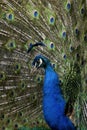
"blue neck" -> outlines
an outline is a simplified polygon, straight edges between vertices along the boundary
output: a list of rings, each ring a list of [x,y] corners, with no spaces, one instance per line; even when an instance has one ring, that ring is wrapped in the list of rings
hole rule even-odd
[[[44,91],[43,89],[45,95],[46,94],[52,94],[57,93],[58,94],[59,93],[60,95],[61,91],[59,83],[59,79],[58,74],[54,71],[52,66],[50,65],[52,64],[48,64],[48,65],[45,70],[44,84],[44,89],[43,87]],[[46,85],[45,86],[45,84],[46,84]]]

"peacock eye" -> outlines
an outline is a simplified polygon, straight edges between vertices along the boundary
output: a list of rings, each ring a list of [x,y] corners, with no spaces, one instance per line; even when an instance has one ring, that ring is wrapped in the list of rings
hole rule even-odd
[[[40,62],[39,58],[37,61],[37,64],[41,63]]]

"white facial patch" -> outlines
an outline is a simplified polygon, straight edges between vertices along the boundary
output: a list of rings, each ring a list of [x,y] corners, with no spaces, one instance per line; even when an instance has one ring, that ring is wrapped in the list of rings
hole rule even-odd
[[[42,59],[39,59],[40,63],[39,66],[39,68],[42,63],[43,62]]]

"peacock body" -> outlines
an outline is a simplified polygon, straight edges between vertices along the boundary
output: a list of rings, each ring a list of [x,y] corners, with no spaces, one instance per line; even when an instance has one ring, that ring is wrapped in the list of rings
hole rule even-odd
[[[75,130],[75,128],[71,121],[69,119],[65,114],[65,106],[66,104],[62,94],[61,91],[59,80],[58,76],[53,69],[53,67],[47,58],[42,56],[43,55],[38,55],[40,56],[36,56],[34,60],[33,64],[36,65],[37,68],[44,67],[45,71],[44,87],[43,88],[43,110],[45,119],[48,124],[51,128],[53,130]]]
[[[74,124],[78,129],[83,130],[87,130],[87,0],[81,0],[77,1],[69,0],[61,1],[63,0],[36,0],[1,0],[0,3],[0,130],[28,130],[32,129],[43,130],[49,129],[49,123],[43,115],[47,112],[45,108],[43,108],[45,100],[48,104],[54,103],[53,98],[49,97],[47,101],[47,98],[44,98],[43,87],[42,86],[50,86],[49,88],[44,87],[51,95],[55,91],[55,98],[58,98],[57,91],[62,91],[61,92],[64,98],[60,99],[64,102],[61,107],[60,114],[63,111],[65,106],[65,115],[68,120]],[[44,72],[44,69],[39,69],[33,73],[32,71],[32,63],[37,54],[41,54],[46,57],[51,61],[52,74]],[[53,84],[52,87],[56,85],[55,80],[53,73],[55,76],[57,72],[59,78],[57,84],[57,90],[51,91],[51,87],[48,80],[50,80],[50,83]],[[51,81],[50,78],[54,78],[54,85]],[[53,114],[49,118],[54,121]],[[52,110],[57,109],[55,106]],[[49,69],[45,70],[48,71]]]

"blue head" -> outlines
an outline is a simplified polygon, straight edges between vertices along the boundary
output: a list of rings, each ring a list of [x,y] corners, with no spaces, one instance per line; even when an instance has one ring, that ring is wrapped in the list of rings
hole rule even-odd
[[[49,65],[51,65],[50,60],[44,56],[42,55],[37,55],[34,59],[32,65],[34,66],[38,69],[39,68],[44,68],[44,69]]]

